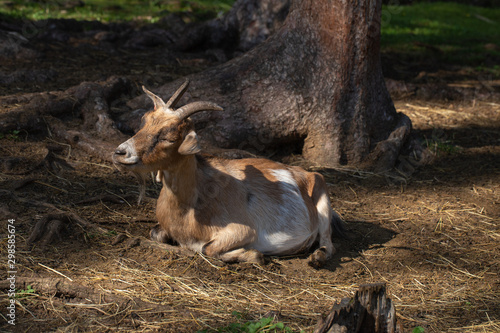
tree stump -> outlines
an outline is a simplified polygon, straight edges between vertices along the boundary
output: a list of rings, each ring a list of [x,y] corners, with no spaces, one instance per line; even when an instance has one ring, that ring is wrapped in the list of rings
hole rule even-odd
[[[327,317],[320,320],[316,326],[314,333],[400,333],[401,329],[397,323],[395,308],[392,302],[386,295],[386,283],[377,283],[361,285],[353,299],[347,298],[343,299],[340,303],[335,304]]]

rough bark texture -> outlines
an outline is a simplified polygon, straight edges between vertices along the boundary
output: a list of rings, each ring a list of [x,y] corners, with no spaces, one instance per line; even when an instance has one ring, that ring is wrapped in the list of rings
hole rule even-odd
[[[397,323],[395,308],[392,302],[386,295],[386,287],[385,283],[378,283],[376,284],[361,285],[353,299],[346,298],[339,303],[334,305],[329,315],[317,323],[314,333],[398,333],[402,331]]]
[[[392,167],[411,128],[410,118],[396,112],[383,80],[379,55],[381,1],[308,0],[292,2],[292,6],[283,26],[267,40],[243,55],[222,65],[191,76],[192,84],[187,94],[189,100],[210,100],[226,108],[224,113],[207,113],[195,116],[202,138],[224,148],[242,148],[259,152],[277,146],[303,145],[302,151],[305,158],[319,165],[335,167],[345,165],[381,171]],[[180,81],[175,81],[156,90],[163,97],[168,98],[179,85]],[[128,103],[132,108],[143,108],[148,102],[143,96]]]

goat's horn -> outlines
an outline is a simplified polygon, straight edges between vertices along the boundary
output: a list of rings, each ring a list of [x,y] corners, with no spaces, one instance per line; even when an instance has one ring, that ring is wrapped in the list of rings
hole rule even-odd
[[[163,100],[158,96],[153,93],[143,86],[142,87],[143,91],[147,94],[149,98],[153,101],[154,105],[154,109],[156,110],[160,108],[164,108],[165,106],[165,104]]]
[[[189,79],[186,79],[186,80],[177,90],[167,102],[166,105],[167,108],[174,108],[175,106],[181,98],[187,89],[189,85],[190,82]]]
[[[223,108],[216,104],[211,102],[206,102],[200,101],[198,102],[194,102],[186,105],[176,110],[176,112],[178,116],[181,120],[186,118],[197,112],[204,111],[212,110],[215,111],[223,111]]]

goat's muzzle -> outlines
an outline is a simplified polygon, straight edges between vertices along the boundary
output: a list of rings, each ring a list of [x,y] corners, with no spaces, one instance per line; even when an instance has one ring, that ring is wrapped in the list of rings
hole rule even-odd
[[[128,167],[134,166],[138,164],[140,160],[139,156],[137,156],[133,143],[128,140],[117,147],[112,156],[114,164],[120,169],[124,169]]]

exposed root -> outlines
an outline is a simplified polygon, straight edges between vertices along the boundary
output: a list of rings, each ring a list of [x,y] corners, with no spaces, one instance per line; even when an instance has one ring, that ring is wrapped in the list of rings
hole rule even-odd
[[[141,243],[141,239],[139,237],[135,237],[133,238],[129,238],[126,243],[126,248],[129,249],[140,245]]]
[[[56,213],[47,215],[37,222],[32,231],[29,238],[27,240],[27,244],[30,246],[37,242],[43,245],[48,245],[58,241],[62,241],[64,233],[65,233],[71,229],[71,224],[76,223],[81,225],[84,220],[73,213],[66,213]],[[85,221],[84,225],[88,227],[88,222]]]
[[[4,174],[9,175],[27,175],[44,167],[55,173],[59,173],[60,170],[65,169],[69,170],[73,168],[67,161],[55,154],[61,150],[60,146],[48,144],[46,147],[43,157],[39,160],[35,160],[31,158],[13,156],[15,157],[0,158],[0,165]]]
[[[63,92],[57,91],[47,93],[31,94],[20,96],[14,99],[7,99],[2,102],[16,106],[8,111],[0,114],[0,132],[8,132],[14,130],[22,129],[31,133],[38,132],[44,132],[61,139],[83,150],[92,155],[107,161],[111,161],[111,153],[118,143],[123,141],[127,136],[120,132],[109,114],[110,104],[123,94],[131,90],[130,82],[126,79],[117,77],[112,77],[105,81],[96,83],[90,82],[84,82],[77,86],[72,87]],[[63,160],[53,154],[53,149],[48,147],[48,152],[43,162],[51,169],[55,167],[71,167]],[[70,130],[61,119],[72,114],[77,122],[81,124],[75,129],[74,121]],[[38,166],[25,173],[36,170]]]
[[[114,246],[121,243],[129,237],[125,234],[121,233],[114,238],[111,244],[112,245]]]
[[[35,225],[35,230],[43,230],[43,236],[41,233],[37,233],[33,232],[28,240],[28,244],[32,244],[34,242],[34,238],[38,238],[42,237],[41,242],[42,245],[46,245],[51,244],[56,241],[62,241],[62,237],[67,228],[66,223],[60,220],[54,219],[50,219],[46,216],[46,221],[42,226],[38,228]]]
[[[9,188],[11,191],[15,191],[20,189],[25,186],[28,185],[37,180],[37,178],[32,177],[28,177],[20,180],[16,180],[11,182]]]
[[[120,135],[116,142],[111,142],[100,139],[96,139],[85,132],[66,129],[68,128],[60,122],[54,121],[51,127],[52,132],[58,137],[63,139],[73,146],[81,149],[90,155],[98,157],[102,160],[112,162],[112,153],[120,141],[124,140],[126,138]]]
[[[33,206],[40,206],[52,209],[55,213],[49,214],[36,223],[27,242],[30,245],[41,240],[43,244],[47,244],[61,237],[63,232],[73,223],[77,224],[85,230],[91,229],[100,233],[108,235],[111,233],[110,230],[103,228],[82,218],[73,212],[66,212],[49,203],[17,197],[13,192],[6,190],[1,190],[0,193],[8,194],[13,199],[18,202]],[[127,243],[127,249],[139,245],[146,247],[163,250],[187,256],[193,256],[194,253],[190,250],[176,246],[160,243],[144,238],[135,238]],[[126,239],[124,239],[112,245],[116,245]]]
[[[136,196],[131,194],[122,196],[120,196],[109,194],[103,194],[94,197],[79,201],[74,204],[79,205],[81,205],[88,204],[101,201],[106,201],[118,204],[128,203],[128,201],[136,197]]]
[[[80,299],[88,305],[93,304],[114,303],[118,304],[119,308],[126,308],[130,307],[134,309],[143,309],[145,308],[153,310],[171,310],[171,307],[167,305],[153,304],[132,296],[127,297],[109,293],[104,291],[85,286],[75,282],[70,281],[66,279],[42,278],[28,277],[18,277],[16,280],[16,287],[20,290],[28,289],[28,285],[39,294],[53,295],[57,297],[73,298]],[[10,281],[0,281],[0,289],[5,290],[9,289]]]

